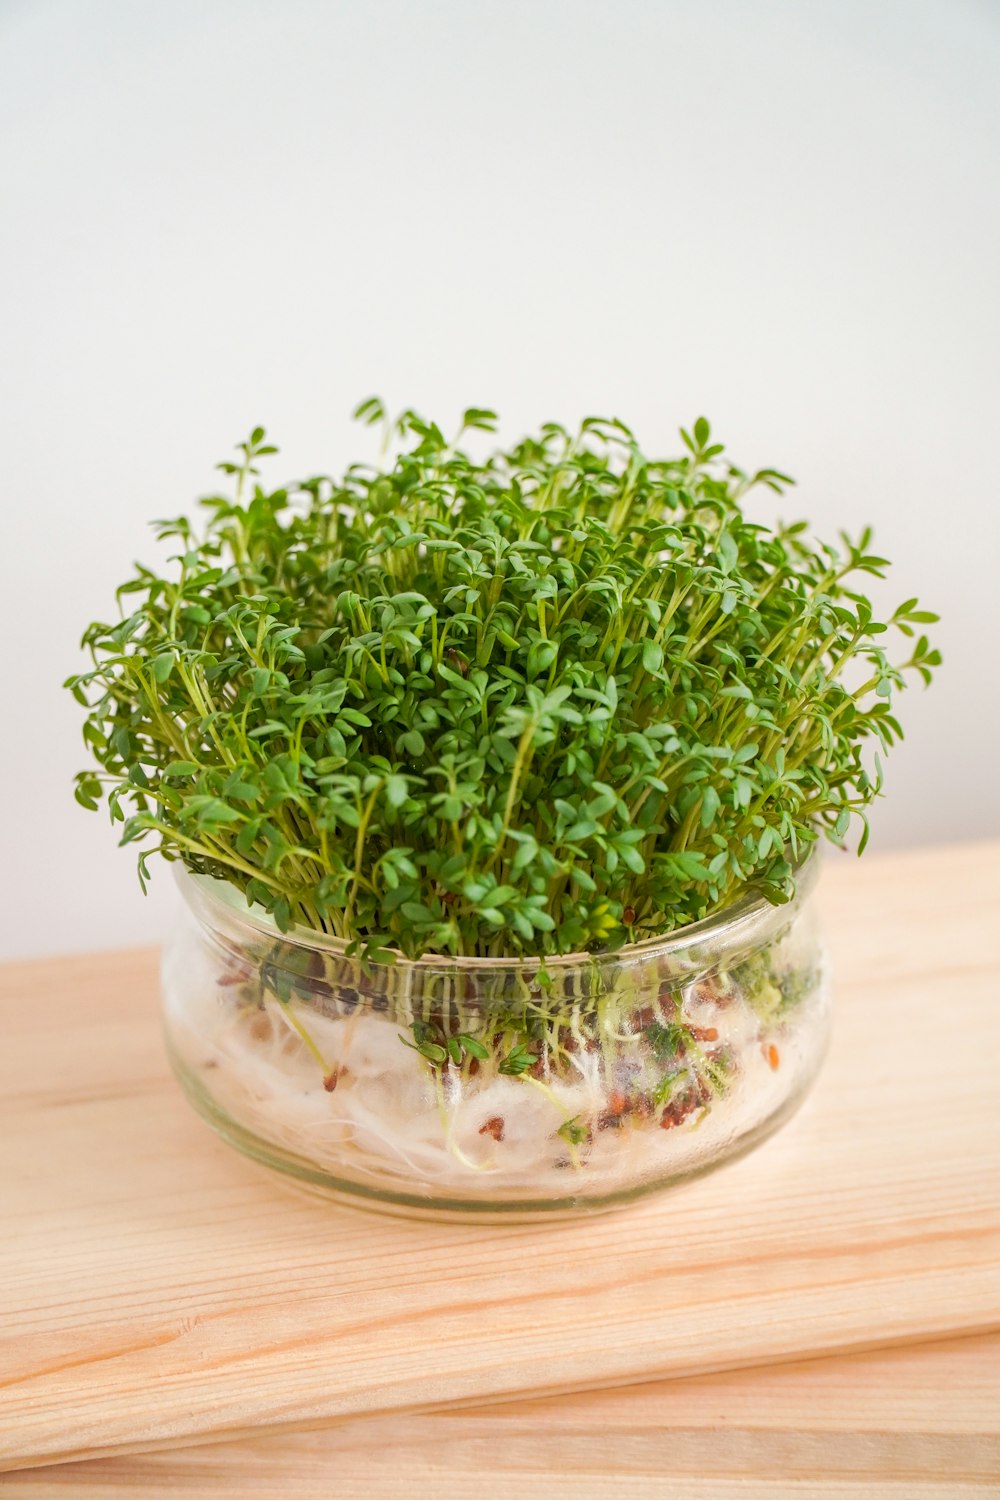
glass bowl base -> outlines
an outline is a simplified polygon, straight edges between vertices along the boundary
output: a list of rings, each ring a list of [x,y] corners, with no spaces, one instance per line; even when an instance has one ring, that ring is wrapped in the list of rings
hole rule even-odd
[[[313,1200],[319,1199],[346,1207],[412,1219],[471,1224],[553,1222],[612,1212],[652,1195],[689,1183],[749,1154],[779,1130],[795,1114],[810,1091],[815,1074],[800,1080],[800,1084],[772,1113],[732,1141],[723,1154],[715,1154],[693,1166],[652,1179],[642,1180],[611,1193],[595,1194],[570,1193],[557,1197],[517,1198],[466,1198],[403,1192],[394,1187],[344,1178],[253,1133],[227,1115],[168,1041],[168,1056],[173,1070],[191,1106],[221,1139],[257,1164],[277,1174],[281,1185]],[[817,1056],[816,1073],[823,1058]]]

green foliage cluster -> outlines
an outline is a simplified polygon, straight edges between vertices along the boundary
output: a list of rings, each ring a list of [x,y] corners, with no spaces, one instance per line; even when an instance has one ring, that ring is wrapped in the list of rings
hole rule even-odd
[[[780,491],[791,481],[772,469],[749,475],[730,463],[703,418],[684,432],[680,458],[649,459],[621,421],[588,418],[575,436],[556,423],[478,462],[464,433],[495,428],[493,413],[471,409],[454,441],[411,411],[393,423],[374,399],[357,413],[386,431],[384,462],[271,490],[260,484],[259,460],[275,451],[259,427],[222,470],[234,480],[235,498],[207,497],[201,530],[185,517],[156,525],[179,549],[163,576],[142,566],[119,591],[121,620],[91,625],[83,638],[94,665],[67,683],[88,710],[83,736],[100,768],[78,777],[77,798],[90,808],[105,794],[127,842],[144,841],[140,877],[151,849],[236,885],[277,920],[337,934],[366,949],[490,956],[600,951],[679,927],[728,905],[751,883],[779,902],[791,892],[794,865],[821,830],[839,842],[880,789],[878,754],[902,735],[890,701],[910,672],[928,680],[940,657],[915,627],[935,618],[909,599],[881,624],[855,580],[885,572],[868,533],[830,545],[809,540],[804,522],[771,529],[747,516],[743,501],[754,484]],[[905,661],[891,661],[883,641],[889,627],[910,639]]]

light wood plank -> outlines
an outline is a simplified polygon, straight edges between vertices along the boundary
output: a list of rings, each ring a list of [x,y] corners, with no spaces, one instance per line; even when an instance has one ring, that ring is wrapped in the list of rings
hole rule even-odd
[[[641,1493],[657,1496],[846,1497],[856,1500],[901,1500],[910,1496],[949,1500],[999,1493],[1000,1487],[1000,1337],[970,1339],[541,1400],[423,1414],[404,1413],[346,1421],[320,1431],[279,1434],[224,1444],[26,1471],[7,1480],[4,1500],[105,1500],[138,1500],[164,1489],[184,1500],[239,1500],[294,1494],[302,1500],[383,1500],[406,1493],[410,1500],[532,1500],[612,1500]]]
[[[189,1113],[163,1064],[155,1016],[154,956],[136,953],[16,966],[4,972],[0,1080],[0,1463],[6,1468],[239,1435],[266,1425],[313,1423],[356,1414],[625,1384],[1000,1326],[1000,1112],[997,1095],[1000,1012],[1000,848],[990,844],[839,865],[824,876],[824,898],[837,973],[838,1018],[830,1058],[817,1090],[796,1120],[762,1151],[722,1173],[614,1216],[561,1225],[447,1226],[386,1219],[299,1198],[229,1151]]]

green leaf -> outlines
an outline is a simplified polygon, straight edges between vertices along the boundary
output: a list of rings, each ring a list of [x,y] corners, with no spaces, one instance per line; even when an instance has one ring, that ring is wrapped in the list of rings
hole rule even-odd
[[[353,413],[353,417],[357,420],[362,420],[371,426],[384,419],[385,415],[384,405],[378,397],[370,397],[358,404]]]
[[[707,785],[703,790],[700,822],[702,828],[709,828],[715,820],[721,805],[719,794],[713,786]]]
[[[235,809],[230,807],[220,799],[211,798],[205,800],[204,804],[198,809],[197,816],[198,825],[203,828],[208,828],[214,825],[241,822],[242,815]]]
[[[152,662],[152,673],[156,682],[162,684],[166,682],[170,676],[176,663],[176,658],[171,654],[166,654],[154,658]]]
[[[458,1037],[459,1044],[469,1056],[481,1061],[488,1061],[490,1054],[486,1046],[474,1036],[464,1033]]]
[[[537,1058],[520,1044],[516,1044],[500,1062],[498,1070],[501,1074],[509,1076],[520,1076],[528,1071],[534,1064]]]
[[[657,641],[647,640],[644,644],[642,650],[642,661],[644,670],[652,675],[659,673],[663,667],[664,654],[662,646]]]
[[[718,556],[721,570],[727,575],[731,574],[737,565],[739,553],[736,541],[728,530],[723,530],[719,535],[717,545]],[[731,612],[726,610],[724,605],[724,612]]]
[[[489,409],[470,407],[465,411],[462,422],[463,428],[475,428],[491,432],[496,430],[497,414]]]
[[[389,777],[386,783],[386,800],[390,807],[397,809],[403,805],[407,798],[407,786],[406,779],[398,774]]]
[[[539,848],[537,841],[532,836],[525,836],[517,850],[512,861],[512,869],[516,874],[522,871],[537,859]]]
[[[77,777],[74,792],[77,802],[89,810],[97,810],[102,791],[101,782],[95,777],[84,774]]]
[[[164,768],[162,774],[165,778],[186,777],[198,775],[200,768],[195,762],[188,760],[175,760],[168,763]]]

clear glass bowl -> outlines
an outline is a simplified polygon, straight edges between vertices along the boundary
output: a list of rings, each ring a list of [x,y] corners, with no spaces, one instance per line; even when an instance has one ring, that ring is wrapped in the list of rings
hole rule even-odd
[[[179,871],[186,911],[162,962],[166,1028],[171,1062],[193,1106],[223,1137],[255,1159],[331,1196],[386,1209],[438,1217],[543,1217],[604,1209],[707,1171],[757,1145],[792,1113],[818,1072],[829,1030],[828,984],[810,898],[819,862],[813,855],[799,872],[795,901],[777,908],[758,896],[668,936],[604,954],[515,961],[431,957],[366,966],[337,940],[302,929],[283,934],[229,885]]]

